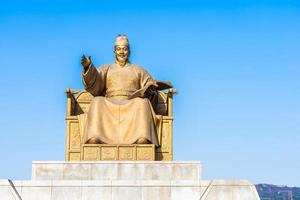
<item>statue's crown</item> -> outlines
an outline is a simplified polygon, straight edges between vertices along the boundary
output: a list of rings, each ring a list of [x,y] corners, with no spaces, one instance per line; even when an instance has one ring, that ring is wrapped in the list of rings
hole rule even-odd
[[[117,36],[115,41],[115,45],[123,45],[123,46],[127,45],[128,47],[129,43],[127,36],[124,34],[118,34],[118,36]]]

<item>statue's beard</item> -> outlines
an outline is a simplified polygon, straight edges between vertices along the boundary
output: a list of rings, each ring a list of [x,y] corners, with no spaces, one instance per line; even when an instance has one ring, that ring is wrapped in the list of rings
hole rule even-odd
[[[128,59],[128,56],[124,55],[122,56],[120,55],[116,55],[116,60],[120,63],[127,63]]]

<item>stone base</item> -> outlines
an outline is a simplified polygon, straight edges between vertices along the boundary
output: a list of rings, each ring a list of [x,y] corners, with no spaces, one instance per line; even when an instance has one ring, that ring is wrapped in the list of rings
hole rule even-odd
[[[197,181],[201,179],[201,166],[199,161],[33,161],[32,166],[32,180],[120,180],[125,180],[123,181],[132,180],[136,181],[143,180],[157,180],[174,181],[178,180],[185,181]]]
[[[57,161],[55,162],[38,161],[33,162],[32,175],[32,180],[28,181],[18,181],[0,180],[0,199],[3,200],[102,200],[203,200],[259,200],[255,186],[247,181],[243,180],[221,180],[205,181],[201,180],[200,171],[200,162],[164,161],[91,161],[73,162]]]
[[[12,187],[7,180],[0,180],[0,192],[1,200],[19,200],[18,195],[20,196],[22,200],[105,200],[259,200],[259,199],[255,186],[247,181],[242,180],[230,181],[221,180],[207,181],[80,181],[76,180],[70,181],[14,181]]]

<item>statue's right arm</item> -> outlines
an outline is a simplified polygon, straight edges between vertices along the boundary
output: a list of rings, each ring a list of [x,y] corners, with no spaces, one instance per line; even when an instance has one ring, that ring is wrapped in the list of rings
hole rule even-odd
[[[90,92],[93,96],[98,96],[102,94],[103,92],[105,81],[105,76],[101,69],[96,69],[92,63],[90,57],[88,59],[90,62],[85,63],[86,65],[82,62],[83,69],[82,76],[83,83],[86,91]]]

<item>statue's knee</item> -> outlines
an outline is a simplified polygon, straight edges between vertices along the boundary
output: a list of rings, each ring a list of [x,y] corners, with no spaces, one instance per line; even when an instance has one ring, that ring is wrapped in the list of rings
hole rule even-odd
[[[103,96],[97,96],[93,98],[93,101],[101,101],[105,99]]]
[[[146,107],[149,103],[148,104],[148,99],[146,98],[135,98],[135,103],[144,107],[145,105]]]
[[[87,144],[101,144],[102,143],[100,139],[93,137],[94,138],[90,138],[86,143]]]
[[[149,144],[150,142],[148,139],[144,138],[140,138],[134,143],[139,144]]]

